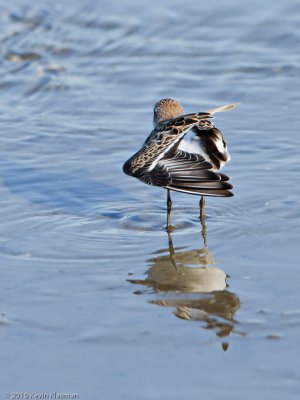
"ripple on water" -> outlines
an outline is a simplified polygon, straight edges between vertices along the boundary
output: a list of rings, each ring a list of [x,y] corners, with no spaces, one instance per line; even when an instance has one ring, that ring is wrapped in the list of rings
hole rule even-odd
[[[158,209],[153,209],[141,210],[135,209],[125,213],[125,214],[120,222],[120,228],[128,231],[145,232],[160,233],[166,229],[166,221],[167,215],[166,210]],[[186,232],[187,233],[193,231],[195,227],[195,223],[191,220],[184,219],[178,221],[176,213],[172,213],[173,221],[174,221],[173,230]]]
[[[296,232],[300,218],[298,174],[299,170],[299,90],[297,85],[300,69],[297,51],[299,40],[299,6],[296,0],[285,2],[223,2],[216,0],[203,7],[200,3],[168,0],[147,7],[136,0],[118,2],[73,0],[65,2],[17,0],[1,3],[0,24],[1,61],[0,88],[1,92],[0,217],[1,310],[7,312],[12,324],[0,313],[0,332],[4,333],[3,368],[15,372],[1,377],[12,387],[18,375],[28,371],[28,385],[32,385],[42,358],[58,366],[51,375],[52,384],[60,384],[71,363],[85,398],[84,385],[95,389],[90,397],[100,390],[104,398],[132,397],[143,398],[146,392],[155,397],[153,382],[170,398],[197,398],[202,371],[206,370],[202,389],[207,398],[230,392],[233,375],[236,382],[245,382],[245,373],[250,376],[249,387],[236,387],[240,399],[247,393],[253,398],[263,392],[266,398],[292,398],[286,378],[299,364],[296,352],[299,331],[298,244]],[[235,197],[228,199],[207,199],[205,212],[207,232],[199,222],[198,199],[189,195],[174,196],[171,220],[174,226],[170,235],[166,233],[166,193],[133,180],[122,173],[122,164],[142,143],[152,128],[152,106],[162,97],[174,97],[181,101],[188,112],[200,111],[230,102],[243,103],[234,112],[216,115],[217,126],[224,132],[233,160],[224,172],[232,177]],[[220,341],[231,357],[221,357],[215,362],[215,341]],[[38,373],[40,382],[47,382],[47,368],[40,367]],[[171,384],[178,377],[189,384],[179,389]],[[114,385],[115,376],[126,378],[126,385]],[[158,361],[163,363],[164,374],[152,367]],[[135,365],[140,365],[137,378],[146,385],[136,385]],[[283,391],[274,390],[274,375]],[[25,355],[16,362],[15,352]],[[99,380],[97,370],[106,376]]]

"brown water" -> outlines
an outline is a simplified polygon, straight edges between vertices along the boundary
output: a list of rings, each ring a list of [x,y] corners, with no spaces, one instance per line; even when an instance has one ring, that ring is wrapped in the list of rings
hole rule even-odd
[[[1,3],[0,122],[1,126],[0,161],[1,171],[0,194],[0,311],[1,361],[0,388],[3,399],[5,393],[76,393],[83,399],[196,399],[298,399],[300,390],[300,365],[298,353],[300,326],[300,271],[298,260],[300,213],[299,151],[300,6],[296,0],[259,2],[221,1],[202,2],[154,1],[147,5],[136,0],[118,2],[69,0],[61,4],[47,0],[35,3],[24,0]],[[201,111],[232,102],[241,102],[238,109],[216,116],[217,126],[224,132],[233,160],[224,170],[233,180],[235,197],[227,199],[207,199],[205,227],[198,220],[198,197],[174,193],[172,221],[175,228],[171,235],[166,234],[166,192],[158,188],[152,188],[122,174],[122,163],[138,149],[152,128],[152,107],[161,97],[173,97],[181,101],[187,112]]]

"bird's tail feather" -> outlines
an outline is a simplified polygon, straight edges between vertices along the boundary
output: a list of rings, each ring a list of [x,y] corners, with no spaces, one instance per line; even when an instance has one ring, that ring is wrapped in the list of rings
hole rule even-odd
[[[189,194],[198,195],[210,196],[219,197],[230,197],[234,195],[231,191],[224,189],[212,189],[186,188],[178,187],[173,185],[167,187],[168,189],[180,192],[189,193]]]
[[[228,182],[223,180],[217,181],[204,181],[198,180],[199,181],[187,179],[178,179],[174,178],[172,183],[167,186],[168,189],[187,193],[199,195],[216,196],[225,197],[234,196],[230,190],[234,187]],[[227,176],[224,177],[228,178]]]
[[[236,107],[239,103],[233,103],[231,104],[230,104],[223,106],[208,110],[207,113],[213,114],[219,112],[223,112],[231,110]]]

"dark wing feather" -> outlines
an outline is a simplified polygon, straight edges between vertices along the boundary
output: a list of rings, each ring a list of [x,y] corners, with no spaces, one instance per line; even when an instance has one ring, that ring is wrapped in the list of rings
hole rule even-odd
[[[188,153],[183,151],[178,151],[176,155],[172,155],[172,158],[167,156],[160,160],[154,168],[146,173],[142,180],[153,185],[167,188],[171,190],[194,194],[199,194],[211,196],[230,196],[234,195],[228,190],[232,189],[232,185],[226,181],[230,179],[225,175],[211,171],[212,165],[204,159],[201,155]]]
[[[208,113],[197,113],[195,114],[189,114],[172,119],[164,122],[155,127],[141,149],[133,155],[130,159],[126,161],[123,167],[123,172],[131,176],[134,176],[141,180],[145,177],[145,182],[148,183],[146,178],[147,172],[151,168],[152,164],[158,162],[156,161],[162,157],[160,156],[166,157],[165,151],[171,150],[172,154],[176,154],[179,143],[188,131],[196,125],[201,126],[205,129],[208,124],[211,130],[211,124],[209,120],[213,116]]]

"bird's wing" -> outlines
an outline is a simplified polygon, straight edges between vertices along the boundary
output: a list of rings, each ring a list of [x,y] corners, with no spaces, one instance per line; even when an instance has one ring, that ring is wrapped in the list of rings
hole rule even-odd
[[[166,188],[177,191],[193,194],[199,194],[211,196],[223,196],[228,197],[234,195],[228,190],[232,189],[232,185],[228,183],[229,177],[225,175],[211,171],[212,165],[201,156],[197,154],[193,154],[178,150],[176,154],[171,156],[166,155],[166,156],[159,160],[155,167],[144,175],[144,181],[149,184]]]
[[[212,114],[216,113],[217,112],[221,112],[228,111],[234,108],[239,104],[241,103],[233,103],[231,104],[230,104],[223,106],[208,110],[207,113]]]
[[[160,160],[165,157],[168,152],[177,150],[179,143],[189,130],[196,126],[198,130],[211,130],[214,126],[211,120],[214,113],[230,110],[235,107],[237,103],[211,109],[207,112],[190,114],[183,115],[164,122],[154,129],[145,142],[142,148],[136,153],[124,164],[123,169],[126,174],[133,176],[145,181],[146,172],[149,172],[155,168]]]
[[[195,126],[201,127],[204,129],[209,129],[213,126],[210,120],[213,116],[208,113],[197,113],[193,114],[189,114],[175,118],[171,120],[167,121],[155,128],[145,142],[142,148],[135,154],[124,164],[123,169],[126,174],[134,176],[138,178],[146,172],[151,170],[155,167],[159,160],[172,150],[176,150],[179,143],[186,133]]]

